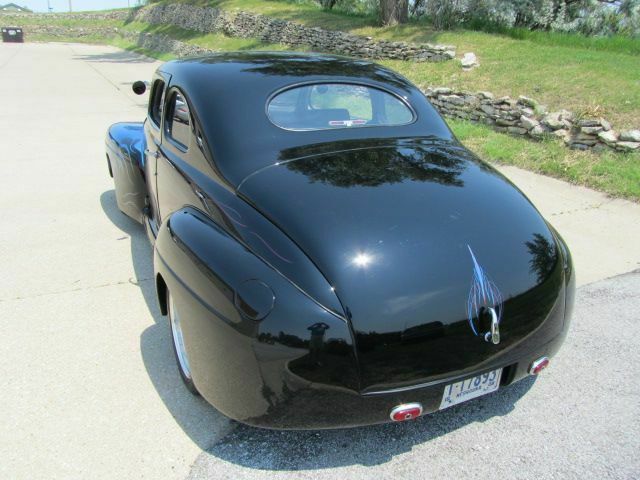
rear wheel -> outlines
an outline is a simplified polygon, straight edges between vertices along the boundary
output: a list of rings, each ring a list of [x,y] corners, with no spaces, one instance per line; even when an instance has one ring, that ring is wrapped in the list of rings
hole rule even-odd
[[[180,313],[175,303],[173,295],[167,290],[167,304],[168,314],[174,351],[179,372],[183,381],[189,390],[194,394],[199,394],[191,377],[191,371],[185,347]]]

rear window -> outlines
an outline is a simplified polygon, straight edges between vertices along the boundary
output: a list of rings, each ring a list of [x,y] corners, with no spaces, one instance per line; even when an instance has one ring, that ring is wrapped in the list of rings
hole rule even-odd
[[[404,125],[414,121],[414,114],[410,107],[396,96],[376,88],[360,85],[323,83],[292,88],[275,95],[269,103],[267,111],[269,118],[276,126],[291,130],[318,130],[342,128],[354,128],[370,126],[385,126]]]

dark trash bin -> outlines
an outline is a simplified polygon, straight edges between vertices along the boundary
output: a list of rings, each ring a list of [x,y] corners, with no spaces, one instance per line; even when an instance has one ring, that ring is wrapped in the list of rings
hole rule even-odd
[[[17,42],[21,43],[24,42],[23,29],[20,27],[2,27],[2,36],[3,42]]]

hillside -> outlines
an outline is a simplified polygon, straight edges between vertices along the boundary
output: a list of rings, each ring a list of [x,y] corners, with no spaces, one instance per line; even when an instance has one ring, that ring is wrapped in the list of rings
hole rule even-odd
[[[443,86],[474,91],[492,91],[496,96],[508,95],[515,98],[521,95],[535,98],[552,110],[568,109],[580,116],[604,116],[618,129],[639,128],[640,121],[640,41],[620,38],[596,39],[577,36],[540,33],[499,35],[467,30],[436,32],[423,23],[416,22],[393,28],[377,28],[375,18],[322,11],[316,4],[268,0],[229,0],[209,1],[193,0],[186,3],[214,6],[229,11],[237,10],[267,14],[273,17],[332,30],[341,30],[378,39],[450,44],[456,46],[459,58],[464,52],[473,52],[479,57],[480,67],[464,72],[457,61],[435,63],[388,60],[379,61],[403,74],[420,86]],[[461,140],[489,160],[512,164],[604,190],[614,195],[640,199],[640,157],[638,153],[624,155],[607,151],[600,153],[568,150],[557,140],[533,142],[495,132],[482,125],[452,119],[450,123]],[[233,38],[220,33],[204,34],[171,26],[160,26],[114,19],[83,19],[61,15],[53,19],[23,17],[27,22],[87,29],[81,40],[97,42],[109,42],[125,48],[140,49],[131,39],[91,32],[92,27],[117,29],[121,32],[141,32],[166,35],[197,46],[217,50],[288,49],[284,45],[266,44],[255,38]],[[146,50],[145,53],[162,58],[172,58],[170,53]],[[44,40],[51,38],[47,33],[29,37]]]

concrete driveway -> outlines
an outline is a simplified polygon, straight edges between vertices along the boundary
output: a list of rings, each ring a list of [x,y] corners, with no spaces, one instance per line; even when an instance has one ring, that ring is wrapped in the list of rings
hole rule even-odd
[[[640,268],[640,206],[513,168],[501,168],[527,193],[570,244],[581,286],[571,334],[552,367],[538,381],[526,380],[491,395],[408,424],[323,432],[273,432],[233,424],[182,386],[174,364],[166,319],[159,314],[153,289],[151,251],[141,227],[118,212],[104,157],[103,136],[112,122],[143,119],[146,99],[129,93],[132,80],[149,78],[159,63],[114,48],[71,44],[0,44],[0,85],[4,102],[0,117],[0,206],[1,210],[0,341],[0,479],[64,478],[317,478],[488,478],[638,478],[640,474],[640,405],[635,372],[639,363],[640,273],[602,280]]]

